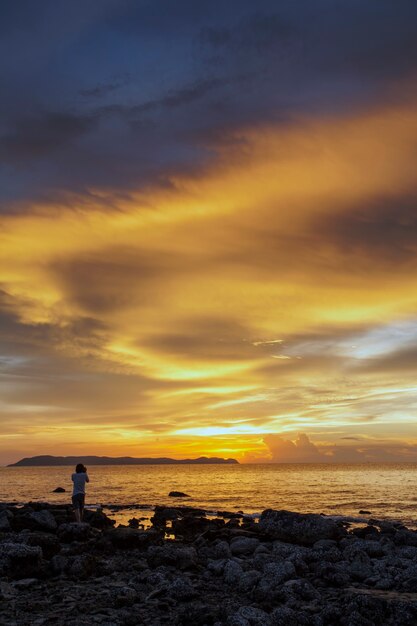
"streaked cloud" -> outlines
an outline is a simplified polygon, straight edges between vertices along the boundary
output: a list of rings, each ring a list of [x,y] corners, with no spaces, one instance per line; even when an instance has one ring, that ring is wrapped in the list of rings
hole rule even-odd
[[[337,10],[322,0],[323,22],[309,23],[310,3],[301,17],[292,3],[262,3],[255,15],[251,3],[223,7],[220,20],[217,4],[204,7],[182,0],[173,7],[160,0],[139,11],[135,3],[107,0],[98,7],[68,9],[68,27],[63,33],[61,16],[50,3],[45,9],[58,28],[51,41],[41,41],[33,59],[16,53],[7,67],[0,61],[0,76],[12,78],[10,91],[0,105],[1,210],[0,223],[0,379],[1,395],[0,456],[14,450],[75,452],[186,455],[211,453],[248,459],[355,461],[412,458],[417,437],[415,371],[417,338],[417,240],[415,162],[417,115],[414,69],[417,59],[411,23],[416,8],[405,2],[400,10],[383,1],[377,16],[367,2]],[[109,34],[126,45],[126,59],[120,51],[105,64],[84,53]],[[11,50],[19,51],[23,39],[9,30],[6,38]],[[32,6],[30,23],[42,34],[42,20]],[[64,59],[75,71],[65,79],[58,70]],[[15,23],[19,16],[10,6],[5,23]],[[24,85],[30,94],[24,107],[20,95]],[[23,19],[29,43],[35,37]],[[355,47],[347,23],[356,31]],[[63,55],[54,66],[56,49]],[[51,67],[47,84],[44,67]]]

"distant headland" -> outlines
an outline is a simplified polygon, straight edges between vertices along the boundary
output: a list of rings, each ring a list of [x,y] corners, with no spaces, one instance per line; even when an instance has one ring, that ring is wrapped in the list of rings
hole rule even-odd
[[[67,456],[63,457],[47,455],[41,455],[22,459],[15,463],[7,465],[10,467],[23,466],[71,466],[80,463],[88,465],[163,465],[194,464],[198,465],[207,464],[238,464],[238,460],[231,458],[226,459],[215,457],[199,457],[195,459],[174,459],[165,457],[155,458],[117,457],[97,456]]]

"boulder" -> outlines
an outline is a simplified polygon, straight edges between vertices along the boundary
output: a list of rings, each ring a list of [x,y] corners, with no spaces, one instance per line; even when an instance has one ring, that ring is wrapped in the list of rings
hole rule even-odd
[[[333,539],[337,540],[347,535],[347,531],[335,521],[329,518],[316,514],[305,514],[295,513],[284,510],[277,511],[269,509],[262,513],[258,526],[260,532],[270,538],[279,539],[283,541],[303,545],[311,545],[320,540],[325,539]]]
[[[168,495],[169,497],[173,497],[177,498],[182,497],[191,497],[190,495],[180,491],[170,491]]]
[[[57,487],[57,488],[53,490],[53,493],[64,493],[66,492],[65,488],[61,487]]]
[[[211,520],[204,517],[186,516],[181,519],[173,520],[172,525],[172,530],[176,537],[178,536],[182,537],[185,541],[192,541],[199,535],[210,530],[217,530],[224,527],[225,523],[223,519],[215,519]]]
[[[115,525],[115,521],[107,516],[101,509],[91,510],[85,509],[84,514],[84,521],[93,527],[102,530],[106,529],[111,528]]]
[[[260,543],[257,538],[241,537],[236,537],[231,540],[230,549],[232,555],[236,556],[253,554],[253,553]]]
[[[230,585],[234,585],[238,583],[241,578],[243,574],[243,570],[241,566],[235,561],[230,559],[225,562],[223,573],[223,578],[225,582]]]
[[[151,545],[161,543],[163,537],[162,533],[154,529],[150,529],[145,531],[125,527],[127,528],[118,528],[110,530],[106,533],[106,537],[110,540],[111,544],[116,548],[123,549],[138,549],[145,550]]]
[[[57,528],[57,523],[52,513],[47,509],[34,511],[24,510],[13,517],[13,527],[17,530],[27,529],[29,530],[36,531],[55,532]]]
[[[166,522],[178,519],[183,516],[180,510],[176,508],[165,507],[157,505],[154,510],[154,514],[150,521],[154,527],[159,528],[166,528]]]
[[[29,578],[37,575],[41,566],[42,556],[42,551],[40,547],[36,546],[28,546],[23,544],[9,543],[0,544],[0,575],[18,579],[21,578]]]

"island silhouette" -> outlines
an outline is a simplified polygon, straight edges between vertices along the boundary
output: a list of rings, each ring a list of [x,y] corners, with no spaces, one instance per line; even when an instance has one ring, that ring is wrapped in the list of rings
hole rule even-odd
[[[205,464],[236,464],[240,463],[236,459],[230,458],[206,457],[204,456],[193,459],[174,459],[166,457],[152,458],[118,457],[96,456],[62,456],[43,455],[24,458],[15,463],[9,464],[8,467],[29,466],[71,466],[80,463],[88,465],[143,465],[194,464],[198,465]]]

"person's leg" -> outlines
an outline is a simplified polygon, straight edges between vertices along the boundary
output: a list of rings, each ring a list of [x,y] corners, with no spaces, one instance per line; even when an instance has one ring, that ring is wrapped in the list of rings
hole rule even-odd
[[[81,504],[79,494],[75,494],[72,498],[73,505],[74,507],[74,511],[76,522],[81,523],[81,516],[82,518],[81,511]]]

